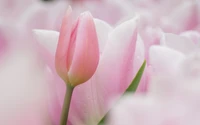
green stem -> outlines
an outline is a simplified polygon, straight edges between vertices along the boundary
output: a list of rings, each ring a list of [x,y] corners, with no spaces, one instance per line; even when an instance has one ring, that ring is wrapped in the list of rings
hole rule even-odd
[[[60,122],[60,125],[66,125],[68,120],[68,114],[69,112],[71,99],[74,88],[75,87],[72,87],[68,85],[67,86],[67,90],[65,96],[64,102],[63,106],[62,111]]]

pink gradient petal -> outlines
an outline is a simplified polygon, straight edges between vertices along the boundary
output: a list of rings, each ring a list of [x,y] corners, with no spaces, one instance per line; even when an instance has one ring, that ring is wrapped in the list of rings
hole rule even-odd
[[[56,68],[59,75],[63,78],[67,78],[67,62],[66,58],[69,46],[70,39],[71,35],[72,27],[72,10],[70,6],[67,11],[65,16],[64,16],[62,25],[60,31],[59,41],[57,46],[55,63]]]
[[[95,75],[98,82],[98,87],[101,91],[101,99],[105,100],[104,105],[104,107],[108,106],[110,100],[117,95],[122,94],[127,87],[130,83],[134,75],[133,74],[133,69],[134,69],[133,65],[135,49],[136,45],[137,33],[137,25],[138,17],[136,17],[132,19],[123,23],[114,29],[109,36],[109,38],[101,59],[96,75]]]
[[[75,48],[70,68],[68,74],[70,83],[75,85],[78,84],[82,83],[88,80],[94,73],[98,64],[99,60],[99,54],[98,41],[95,26],[94,24],[92,15],[88,12],[85,12],[80,16],[77,28],[76,38],[75,40],[76,42],[74,46],[75,46]]]

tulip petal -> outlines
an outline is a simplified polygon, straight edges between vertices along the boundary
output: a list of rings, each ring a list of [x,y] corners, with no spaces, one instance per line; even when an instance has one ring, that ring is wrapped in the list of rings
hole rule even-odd
[[[194,51],[194,52],[187,56],[186,55],[186,59],[181,63],[180,74],[182,74],[184,78],[190,77],[188,78],[192,79],[189,81],[195,80],[193,81],[197,81],[199,80],[196,80],[200,78],[200,64],[199,66],[200,60],[200,51],[198,50],[199,51]]]
[[[55,64],[57,72],[58,73],[60,77],[64,79],[65,82],[67,80],[63,78],[67,78],[67,59],[66,61],[68,49],[69,47],[70,39],[72,31],[72,11],[71,7],[69,7],[66,13],[66,14],[63,19],[62,25],[60,30],[60,34],[57,47],[55,59]]]
[[[146,60],[145,60],[139,70],[135,76],[135,77],[132,81],[131,83],[121,97],[120,100],[127,94],[131,93],[135,93],[137,89],[139,84],[144,72],[144,70],[146,66]],[[100,124],[104,124],[106,119],[107,119],[109,114],[110,114],[109,110],[104,116],[99,123]]]
[[[48,30],[35,29],[34,28],[33,33],[39,43],[43,46],[50,52],[51,52],[52,55],[55,55],[57,43],[58,43],[59,33],[60,32]]]
[[[47,50],[47,51],[44,56],[47,66],[50,67],[50,70],[47,70],[48,78],[50,78],[48,92],[49,90],[48,98],[49,106],[48,106],[51,118],[53,123],[57,125],[59,122],[61,111],[61,105],[59,101],[64,99],[65,91],[65,83],[57,76],[55,68],[55,65],[53,61],[50,61],[54,58],[59,36],[59,32],[55,31],[45,30],[39,30],[35,29],[37,30],[33,30],[34,35],[40,44],[40,45],[44,46]]]
[[[185,57],[185,55],[180,52],[177,51],[166,47],[158,46],[155,45],[150,48],[150,57],[149,59],[151,67],[152,65],[153,71],[155,74],[166,75],[171,75],[177,73],[178,69],[178,66],[181,60],[182,61]]]
[[[179,36],[174,34],[168,33],[166,33],[162,39],[161,44],[166,45],[166,46],[179,51],[185,54],[187,54],[196,48],[194,43],[188,39],[184,37]]]
[[[73,53],[73,56],[70,68],[68,74],[70,83],[74,85],[76,85],[84,82],[88,80],[93,75],[96,70],[99,60],[99,52],[98,41],[95,27],[92,15],[88,12],[84,12],[80,17],[78,23],[76,37],[76,42],[74,46],[77,46],[74,48],[76,48]],[[70,45],[71,49],[73,48],[73,45],[71,43]]]
[[[113,28],[108,24],[107,23],[103,21],[98,19],[94,19],[94,21],[95,25],[98,38],[99,44],[100,53],[102,53],[106,44],[108,37],[109,32],[111,32]]]
[[[106,111],[110,102],[109,101],[113,99],[116,95],[122,94],[131,82],[132,78],[134,77],[133,74],[133,63],[135,50],[137,35],[136,24],[137,26],[138,17],[136,17],[132,19],[123,23],[117,27],[110,33],[109,38],[102,56],[97,72],[95,76],[97,82],[99,93],[101,93],[101,97],[99,97],[99,104]]]
[[[184,32],[183,32],[179,35],[182,36],[183,36],[189,39],[195,43],[195,44],[199,46],[197,47],[200,47],[200,33],[196,31],[186,31]]]
[[[158,109],[157,104],[154,99],[155,98],[149,97],[145,98],[145,96],[138,95],[133,97],[132,95],[125,95],[123,99],[118,102],[118,103],[111,112],[108,120],[108,124],[111,125],[132,125],[136,124],[143,125],[147,125],[148,122],[148,124],[149,125],[154,125],[154,124],[149,122],[149,121],[154,121],[154,119],[152,120],[152,116],[153,118],[157,115],[153,114],[152,115],[152,111],[156,112]],[[157,121],[156,119],[155,121]]]

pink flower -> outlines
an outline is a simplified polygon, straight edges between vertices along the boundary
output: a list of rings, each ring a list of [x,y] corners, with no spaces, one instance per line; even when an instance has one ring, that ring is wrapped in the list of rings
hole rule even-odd
[[[68,123],[72,125],[77,125],[75,124],[84,125],[92,125],[97,124],[100,120],[110,108],[110,101],[114,98],[118,97],[123,93],[130,83],[139,68],[144,60],[144,48],[143,41],[138,36],[137,32],[137,28],[138,16],[124,22],[115,28],[114,29],[105,22],[97,19],[94,19],[97,34],[99,42],[100,52],[100,61],[97,69],[95,73],[91,79],[83,84],[77,86],[74,92],[72,99],[71,106],[69,114],[69,119]],[[52,117],[55,124],[58,124],[59,119],[65,91],[65,86],[63,82],[59,80],[57,76],[55,75],[53,76],[58,80],[52,81],[55,82],[49,85],[51,89],[50,104],[50,113]],[[34,30],[36,37],[42,45],[44,45],[51,54],[51,56],[54,56],[59,33],[55,31],[38,30]],[[51,68],[51,72],[55,73],[53,58],[52,60],[48,60],[48,64]],[[84,34],[84,32],[81,33]]]
[[[75,86],[79,84],[83,83],[90,79],[96,70],[99,60],[99,53],[98,40],[95,27],[93,20],[93,18],[89,12],[84,12],[86,13],[81,14],[77,21],[72,24],[72,19],[71,8],[69,8],[63,20],[63,22],[61,28],[59,40],[56,53],[55,61],[56,69],[61,78],[68,84],[72,85],[70,86]]]
[[[42,63],[41,59],[37,57],[39,57],[32,39],[26,36],[30,35],[27,33],[22,36],[18,35],[21,33],[15,32],[19,29],[12,27],[6,27],[5,23],[3,23],[6,28],[4,30],[1,26],[0,37],[0,43],[3,42],[1,50],[0,61],[0,92],[1,90],[0,99],[1,97],[0,104],[0,124],[9,125],[13,124],[20,125],[44,125],[49,121],[49,117],[46,115],[48,110],[47,111],[46,102],[47,98],[46,97],[47,83],[44,70],[41,65]]]

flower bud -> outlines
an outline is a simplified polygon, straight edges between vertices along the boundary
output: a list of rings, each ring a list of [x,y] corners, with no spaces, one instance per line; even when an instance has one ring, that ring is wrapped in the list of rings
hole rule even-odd
[[[85,82],[91,78],[95,72],[98,65],[99,59],[99,51],[98,40],[96,31],[92,15],[88,12],[85,12],[81,14],[77,20],[78,21],[73,21],[72,18],[72,10],[70,7],[67,11],[66,15],[64,17],[61,28],[60,33],[57,49],[56,51],[55,64],[57,72],[59,75],[66,83],[72,85],[70,86],[75,86]]]

